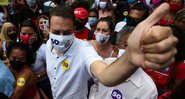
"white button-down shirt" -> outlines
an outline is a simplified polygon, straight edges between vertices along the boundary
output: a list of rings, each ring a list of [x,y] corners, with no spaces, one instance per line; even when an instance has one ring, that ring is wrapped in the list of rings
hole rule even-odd
[[[50,40],[48,40],[47,45],[46,57],[47,63],[47,70],[48,76],[50,80],[52,92],[54,99],[86,99],[87,97],[87,81],[90,79],[91,75],[90,66],[93,62],[98,60],[103,61],[102,59],[97,53],[91,45],[87,42],[75,38],[71,46],[62,56],[58,57],[56,55],[52,50],[52,46],[51,45]]]
[[[107,87],[98,82],[91,87],[90,96],[89,94],[89,99],[157,99],[158,94],[157,89],[153,81],[142,69],[143,68],[138,68],[136,72],[133,74],[132,74],[130,78],[129,78],[123,83],[119,85],[112,87]],[[113,62],[117,58],[110,58],[106,60],[104,61],[109,64]]]

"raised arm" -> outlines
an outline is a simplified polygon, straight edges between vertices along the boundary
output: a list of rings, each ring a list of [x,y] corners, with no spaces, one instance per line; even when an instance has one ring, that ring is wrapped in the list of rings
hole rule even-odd
[[[174,55],[176,54],[176,50],[175,45],[177,43],[177,39],[174,37],[171,29],[167,27],[158,26],[154,26],[162,17],[168,13],[169,9],[169,4],[165,3],[158,8],[145,20],[138,25],[130,36],[128,40],[128,48],[123,56],[122,56],[116,61],[109,66],[108,66],[100,61],[96,61],[91,64],[91,71],[96,78],[102,83],[107,86],[113,86],[121,83],[124,81],[131,75],[135,72],[139,66],[142,67],[152,69],[157,69],[162,68],[170,63],[174,61]]]

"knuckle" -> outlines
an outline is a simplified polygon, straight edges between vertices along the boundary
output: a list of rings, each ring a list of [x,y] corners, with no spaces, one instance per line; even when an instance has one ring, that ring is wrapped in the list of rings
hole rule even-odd
[[[160,43],[156,45],[156,49],[159,51],[163,51],[164,50],[166,45],[164,43]]]

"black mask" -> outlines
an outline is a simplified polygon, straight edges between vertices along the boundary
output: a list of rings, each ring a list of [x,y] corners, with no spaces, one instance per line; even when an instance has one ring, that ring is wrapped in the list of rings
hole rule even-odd
[[[12,40],[16,40],[17,38],[17,33],[15,32],[16,33],[7,34],[8,37]]]
[[[137,20],[139,19],[135,19],[131,17],[127,17],[127,26],[137,26],[141,21],[141,19]]]
[[[10,62],[12,69],[16,71],[20,71],[23,67],[24,66],[24,62],[17,61],[13,60],[12,62],[10,59]]]
[[[87,23],[82,23],[76,20],[75,23],[75,30],[81,30],[85,28],[85,24]]]

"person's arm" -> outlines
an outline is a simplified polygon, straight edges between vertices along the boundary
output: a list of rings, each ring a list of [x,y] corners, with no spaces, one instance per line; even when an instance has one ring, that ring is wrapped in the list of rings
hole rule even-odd
[[[101,61],[96,61],[91,64],[91,71],[96,78],[103,84],[107,86],[112,86],[122,83],[124,81],[137,70],[138,66],[133,65],[129,60],[127,51],[126,51],[123,56],[122,56],[117,60],[110,65],[109,66]]]
[[[116,61],[110,65],[108,66],[102,62],[100,61],[96,61],[91,64],[91,71],[94,76],[103,84],[107,86],[114,86],[121,83],[127,79],[130,75],[132,75],[139,66],[150,69],[157,69],[162,68],[166,66],[170,63],[174,61],[174,56],[176,53],[175,44],[177,43],[177,39],[173,36],[172,30],[168,27],[154,26],[154,24],[158,22],[169,10],[169,6],[167,3],[163,4],[157,9],[145,20],[138,25],[130,36],[128,40],[128,48],[123,56],[122,56]]]
[[[25,91],[29,89],[26,88],[29,86],[31,78],[31,72],[25,71],[23,74],[16,78],[15,89],[13,94],[11,98],[12,99],[21,99],[21,98],[24,94]]]
[[[48,75],[47,74],[46,70],[45,69],[44,71],[36,75],[36,80],[40,80]]]

